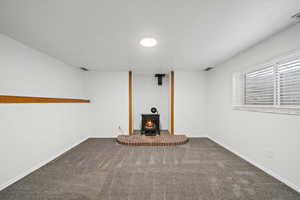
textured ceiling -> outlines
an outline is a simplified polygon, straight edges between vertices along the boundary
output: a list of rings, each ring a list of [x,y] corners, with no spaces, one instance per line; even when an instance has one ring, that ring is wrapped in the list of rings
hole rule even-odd
[[[0,0],[0,32],[76,67],[85,67],[91,69],[109,71],[131,70],[138,71],[166,71],[171,69],[188,70],[202,69],[220,63],[247,48],[288,26],[293,22],[291,16],[300,11],[300,0],[252,0],[248,1],[236,0],[162,0],[158,1],[140,0],[28,0]],[[139,45],[139,40],[144,37],[155,37],[158,41],[158,45],[153,48],[144,48]]]

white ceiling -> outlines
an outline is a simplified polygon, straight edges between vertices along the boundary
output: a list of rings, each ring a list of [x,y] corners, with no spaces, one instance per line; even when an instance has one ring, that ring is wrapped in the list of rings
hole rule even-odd
[[[26,0],[0,0],[0,32],[33,47],[74,66],[98,70],[113,71],[127,70],[142,71],[167,71],[171,69],[190,70],[201,69],[218,64],[289,25],[294,21],[289,17],[300,11],[300,0],[186,0],[158,0],[154,1],[146,0]],[[158,45],[152,49],[139,46],[139,40],[144,37],[155,37],[158,41]]]

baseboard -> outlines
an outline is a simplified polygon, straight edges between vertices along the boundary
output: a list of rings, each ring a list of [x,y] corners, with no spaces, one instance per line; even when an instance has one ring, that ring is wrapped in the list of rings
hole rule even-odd
[[[300,186],[299,186],[284,178],[278,175],[271,170],[268,169],[259,164],[246,156],[239,153],[238,152],[227,145],[221,142],[215,138],[211,137],[207,137],[210,139],[231,152],[245,160],[266,173],[280,181],[288,186],[293,189],[300,193]]]
[[[190,136],[187,135],[188,138],[210,138],[206,135],[194,136],[192,136],[194,135]],[[176,135],[176,134],[175,133],[175,135]]]
[[[87,137],[77,142],[71,146],[65,149],[54,156],[46,160],[41,162],[35,166],[27,170],[26,170],[22,173],[6,182],[6,183],[0,185],[0,191],[4,189],[14,183],[28,175],[38,169],[42,167],[48,163],[56,159],[65,153],[70,150],[84,141],[88,139],[88,137]]]
[[[108,136],[104,135],[100,136],[94,135],[88,137],[90,138],[97,138],[101,139],[102,138],[104,139],[115,138],[119,135],[129,135],[129,133],[117,133],[116,135],[112,136]],[[191,135],[183,133],[176,133],[173,135],[185,135],[189,138],[209,138],[208,135],[202,134],[204,135],[199,135],[191,134]]]

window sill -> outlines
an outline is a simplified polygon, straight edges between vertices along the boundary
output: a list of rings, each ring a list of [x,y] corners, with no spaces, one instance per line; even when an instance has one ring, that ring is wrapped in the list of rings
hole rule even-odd
[[[256,112],[269,113],[279,114],[294,115],[300,115],[300,107],[284,107],[266,106],[254,106],[244,105],[240,105],[238,106],[233,106],[234,111],[235,110],[246,111]]]

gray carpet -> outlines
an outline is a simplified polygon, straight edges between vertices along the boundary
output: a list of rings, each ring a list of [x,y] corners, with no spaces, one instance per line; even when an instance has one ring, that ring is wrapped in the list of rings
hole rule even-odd
[[[207,139],[191,139],[188,144],[172,147],[136,147],[119,145],[112,139],[89,139],[72,150],[9,187],[0,192],[0,200],[7,200],[132,200],[257,200],[300,200],[300,194],[216,144]]]

